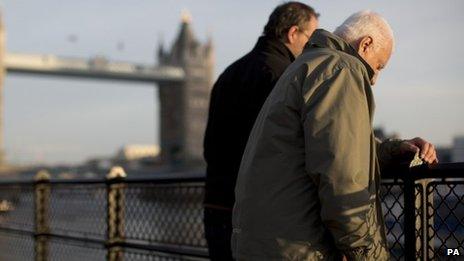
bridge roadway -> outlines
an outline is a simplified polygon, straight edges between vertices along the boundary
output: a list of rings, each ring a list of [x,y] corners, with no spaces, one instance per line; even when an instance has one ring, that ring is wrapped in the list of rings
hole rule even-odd
[[[59,76],[115,80],[124,80],[128,81],[157,83],[164,82],[182,82],[185,78],[185,74],[182,68],[170,66],[154,66],[124,62],[112,62],[103,57],[99,56],[90,59],[72,58],[68,58],[51,55],[39,55],[25,54],[5,53],[4,65],[7,72],[12,73],[18,73]]]

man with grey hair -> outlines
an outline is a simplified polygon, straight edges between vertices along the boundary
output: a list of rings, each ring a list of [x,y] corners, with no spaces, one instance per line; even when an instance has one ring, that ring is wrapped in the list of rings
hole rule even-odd
[[[372,125],[374,102],[371,86],[390,58],[394,44],[393,34],[387,22],[379,14],[369,11],[364,11],[352,15],[332,33],[319,29],[313,34],[301,56],[290,65],[279,80],[264,104],[252,130],[242,159],[235,192],[236,201],[233,212],[232,251],[237,260],[388,260],[389,256],[382,212],[379,197],[380,169],[410,153],[418,153],[427,164],[437,162],[435,150],[431,144],[421,139],[379,141],[374,137]]]

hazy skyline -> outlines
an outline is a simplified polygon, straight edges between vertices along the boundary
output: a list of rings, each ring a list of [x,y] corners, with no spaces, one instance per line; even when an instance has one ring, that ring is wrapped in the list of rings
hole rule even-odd
[[[217,76],[229,64],[249,51],[254,45],[272,9],[283,1],[211,1],[201,0],[179,1],[110,1],[93,1],[65,2],[56,0],[36,1],[15,0],[11,1],[0,1],[2,16],[7,35],[7,52],[50,54],[88,58],[97,55],[103,55],[110,59],[154,64],[159,41],[169,48],[177,34],[182,10],[187,9],[191,12],[193,31],[200,41],[205,41],[208,35],[212,36],[215,48]],[[464,15],[464,1],[358,1],[351,3],[340,1],[304,1],[321,13],[320,27],[331,31],[352,13],[364,9],[370,9],[380,13],[391,23],[396,39],[396,48],[389,64],[374,87],[376,106],[375,125],[384,127],[387,132],[397,132],[404,138],[420,136],[438,145],[449,145],[455,135],[464,134],[464,122],[461,115],[464,111],[464,58],[464,52],[459,43],[464,42]],[[90,157],[111,155],[124,144],[141,144],[158,143],[158,111],[157,90],[154,85],[129,83],[15,75],[7,75],[4,84],[4,135],[7,158],[13,162],[27,163],[32,162],[80,162]]]

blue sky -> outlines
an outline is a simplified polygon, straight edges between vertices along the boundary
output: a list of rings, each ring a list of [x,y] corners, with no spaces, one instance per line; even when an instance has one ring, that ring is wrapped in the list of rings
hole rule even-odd
[[[216,50],[216,76],[229,64],[252,48],[273,8],[283,1],[212,1],[202,0],[180,1],[120,1],[61,1],[55,0],[33,1],[18,0],[12,1],[4,0],[0,2],[4,25],[7,31],[7,50],[11,52],[53,54],[67,56],[87,57],[103,55],[113,60],[154,63],[157,45],[161,40],[169,47],[178,31],[181,11],[186,8],[192,14],[194,31],[199,40],[204,41],[211,33]],[[303,1],[311,5],[321,14],[320,27],[331,31],[353,12],[369,9],[379,12],[390,22],[396,36],[396,50],[374,89],[377,105],[375,123],[382,126],[389,132],[397,132],[404,138],[421,136],[439,145],[450,145],[454,135],[464,134],[464,74],[464,50],[461,46],[464,41],[464,2],[459,0],[429,1]],[[139,144],[158,143],[158,114],[157,91],[154,85],[87,80],[77,80],[29,76],[7,75],[4,85],[4,134],[6,151],[9,159],[16,163],[76,163],[91,157],[109,155],[125,144]],[[124,42],[124,50],[118,50],[117,43]],[[77,35],[75,43],[68,40],[70,35]]]

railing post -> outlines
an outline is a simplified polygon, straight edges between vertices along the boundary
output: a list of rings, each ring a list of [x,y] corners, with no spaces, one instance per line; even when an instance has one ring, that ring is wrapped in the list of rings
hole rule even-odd
[[[35,261],[46,261],[48,258],[48,244],[49,224],[49,210],[50,188],[50,174],[45,170],[40,170],[36,175],[34,179],[35,180],[34,195],[34,202],[35,228]]]
[[[431,181],[431,179],[420,179],[421,167],[413,167],[404,178],[404,224],[405,246],[405,260],[430,260],[434,254],[433,237],[429,236],[434,234],[433,203],[433,191],[429,191],[429,187],[428,185]]]
[[[416,208],[415,185],[415,180],[413,176],[413,172],[411,171],[405,174],[403,179],[404,183],[404,227],[405,249],[405,260],[416,260],[417,256],[416,255],[417,250],[416,249],[417,245],[416,244]]]
[[[425,260],[431,260],[435,259],[434,254],[434,236],[433,238],[434,232],[434,210],[433,206],[434,202],[434,193],[433,189],[428,184],[433,180],[429,179],[424,179],[420,181],[423,189],[421,197],[422,199],[421,211],[422,215],[422,244],[423,250],[422,252]]]
[[[415,209],[417,212],[416,217],[415,228],[417,232],[416,237],[416,250],[421,260],[428,260],[428,249],[429,245],[428,240],[428,234],[429,222],[427,212],[427,206],[429,198],[428,198],[426,190],[429,179],[421,179],[414,182],[417,187],[418,185],[418,191],[416,192],[415,203]],[[432,220],[433,223],[433,217]]]
[[[125,185],[124,181],[126,174],[122,167],[113,167],[108,174],[106,178],[107,182],[107,261],[123,261],[123,250],[120,244],[124,241],[124,234],[125,200],[124,191]]]

